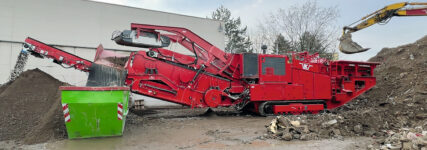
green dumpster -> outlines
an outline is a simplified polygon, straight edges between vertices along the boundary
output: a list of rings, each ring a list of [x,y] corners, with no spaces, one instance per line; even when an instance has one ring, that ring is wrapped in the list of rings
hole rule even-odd
[[[85,87],[63,86],[60,87],[61,93],[61,99],[67,133],[68,133],[68,139],[97,137],[114,136],[118,136],[122,135],[125,124],[126,116],[128,112],[129,91],[129,87]]]

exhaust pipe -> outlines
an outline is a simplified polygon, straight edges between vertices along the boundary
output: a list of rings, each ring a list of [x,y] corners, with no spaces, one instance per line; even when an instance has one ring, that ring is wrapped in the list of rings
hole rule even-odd
[[[352,33],[348,32],[342,35],[339,40],[340,40],[339,49],[340,51],[346,54],[351,54],[363,52],[368,50],[371,48],[364,48],[362,47],[351,39],[351,34]]]

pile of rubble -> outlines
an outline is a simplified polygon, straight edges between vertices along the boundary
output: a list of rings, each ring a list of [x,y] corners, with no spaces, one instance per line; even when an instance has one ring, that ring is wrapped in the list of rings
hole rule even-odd
[[[376,139],[376,143],[373,145],[369,145],[368,148],[371,149],[379,148],[382,149],[407,149],[405,150],[414,149],[423,149],[421,148],[427,149],[427,131],[423,131],[422,127],[411,128],[413,129],[403,128],[401,129],[396,132],[392,131],[382,131],[385,132],[387,136],[384,138],[380,138]]]
[[[309,130],[309,129],[305,122],[303,122],[296,120],[292,121],[288,118],[282,116],[278,116],[271,121],[270,125],[267,126],[267,129],[270,134],[270,138],[275,138],[282,139],[288,141],[295,139],[304,140],[313,140],[318,138],[316,134],[313,131]]]
[[[347,136],[366,136],[376,138],[376,142],[370,146],[373,148],[387,148],[391,149],[398,148],[417,148],[426,147],[427,117],[427,54],[427,36],[413,43],[393,48],[385,48],[368,61],[380,62],[381,64],[375,70],[375,75],[377,79],[377,83],[376,87],[343,106],[334,110],[330,113],[315,115],[303,115],[296,118],[292,116],[285,116],[293,121],[297,120],[306,123],[310,131],[318,138],[325,138]],[[268,129],[271,135],[277,136]],[[277,135],[284,135],[279,132]],[[283,129],[279,127],[278,130]]]
[[[324,115],[301,116],[278,116],[272,120],[270,124],[266,126],[268,133],[268,138],[280,139],[288,141],[293,140],[314,140],[322,138],[330,138],[343,139],[343,135],[340,130],[339,125],[345,121],[343,117],[337,115],[329,114],[322,114]],[[362,130],[360,126],[356,126],[355,130]]]

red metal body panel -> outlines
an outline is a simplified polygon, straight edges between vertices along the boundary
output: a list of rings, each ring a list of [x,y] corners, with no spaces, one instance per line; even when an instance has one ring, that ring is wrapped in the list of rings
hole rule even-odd
[[[173,42],[177,42],[182,45],[190,51],[196,53],[200,59],[195,64],[190,66],[198,67],[202,64],[206,66],[206,70],[214,74],[222,74],[225,68],[229,66],[231,61],[231,54],[225,52],[214,46],[190,30],[183,28],[175,27],[159,26],[153,25],[131,23],[131,29],[138,31],[150,31],[157,32],[154,30],[167,31],[173,34],[161,34],[170,37]],[[179,54],[178,52],[174,54]],[[193,47],[193,43],[194,45],[194,50]],[[176,62],[179,63],[181,62]]]
[[[126,83],[131,87],[132,91],[149,96],[151,96],[169,101],[194,107],[206,107],[207,105],[204,101],[204,95],[207,90],[214,88],[223,91],[227,88],[229,88],[231,83],[230,80],[204,72],[199,74],[195,80],[191,82],[198,71],[193,68],[177,64],[170,63],[158,60],[147,56],[144,51],[140,51],[130,55],[132,61],[128,61],[126,68],[128,70],[128,74]],[[157,70],[156,73],[150,74],[145,74],[147,69],[153,69]],[[219,105],[221,106],[226,106],[231,104],[231,102],[226,100]]]
[[[40,57],[46,57],[54,60],[58,63],[62,64],[63,63],[68,65],[69,66],[82,71],[88,72],[92,64],[92,62],[64,51],[53,47],[31,38],[27,38],[25,41],[29,49],[30,48],[31,48],[31,52],[36,55]]]
[[[286,74],[286,73],[290,72],[291,68],[291,66],[287,63],[287,57],[283,55],[278,55],[262,54],[264,55],[259,55],[259,59],[260,61],[258,62],[261,67],[257,68],[259,69],[259,81],[261,84],[276,83],[285,83],[290,82],[291,76]],[[286,65],[282,66],[285,68],[285,74],[281,75],[275,75],[274,72],[274,68],[271,68],[267,67],[265,73],[263,73],[262,69],[263,63],[265,63],[267,57],[270,58],[282,58]]]
[[[315,114],[322,110],[324,110],[324,105],[322,104],[307,104],[309,105],[298,103],[292,103],[294,104],[284,105],[277,105],[273,107],[273,110],[274,114],[281,114],[284,112],[294,114],[300,114],[303,112],[307,112]]]
[[[198,36],[189,30],[184,28],[137,24],[131,24],[131,30],[150,32],[169,37],[171,41],[182,45],[190,51],[195,53],[196,57],[181,54],[162,48],[150,48],[149,52],[154,52],[159,55],[147,55],[146,51],[132,52],[125,67],[127,74],[126,83],[130,88],[132,92],[188,106],[195,107],[237,106],[257,111],[271,108],[271,114],[291,113],[298,114],[304,112],[316,113],[326,108],[331,109],[341,106],[373,87],[376,83],[373,71],[377,63],[346,61],[331,61],[321,58],[316,54],[310,55],[306,52],[302,53],[293,53],[288,56],[284,55],[258,54],[252,54],[246,58],[246,54],[232,54],[224,52]],[[49,46],[35,40],[27,39],[27,43],[35,46],[33,52],[72,66],[86,72],[91,62]],[[245,75],[245,68],[256,73]],[[49,52],[46,56],[41,50],[46,50]],[[160,31],[169,32],[166,34],[160,33]],[[63,61],[59,61],[61,56]]]

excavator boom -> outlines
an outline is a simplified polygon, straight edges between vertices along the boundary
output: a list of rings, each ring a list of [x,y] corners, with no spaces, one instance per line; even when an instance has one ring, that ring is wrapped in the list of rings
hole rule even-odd
[[[364,48],[352,40],[351,33],[358,31],[378,23],[387,23],[392,17],[397,16],[427,16],[427,3],[419,3],[415,2],[411,3],[405,2],[397,3],[389,5],[366,16],[357,21],[350,25],[343,28],[343,34],[340,39],[339,50],[344,53],[349,54],[358,53],[363,52],[369,50],[369,48]],[[357,25],[353,26],[351,25],[358,23]],[[407,7],[411,5],[413,7]]]

